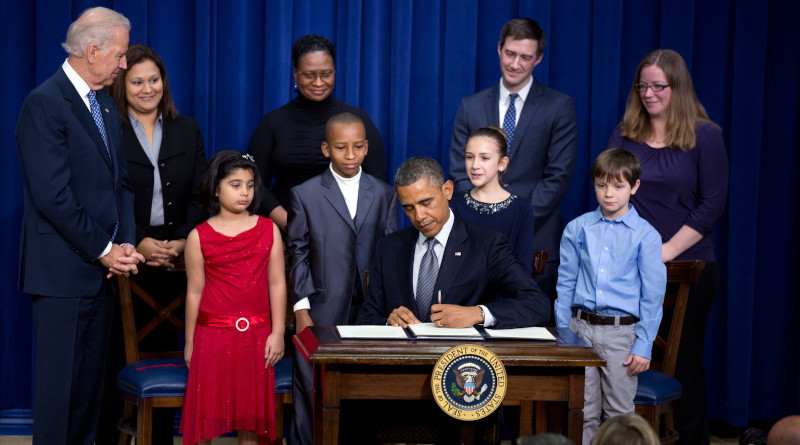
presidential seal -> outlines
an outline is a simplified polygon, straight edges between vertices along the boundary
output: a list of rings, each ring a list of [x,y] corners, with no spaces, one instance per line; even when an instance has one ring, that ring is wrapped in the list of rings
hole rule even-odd
[[[504,366],[498,357],[490,350],[478,345],[465,344],[454,347],[442,355],[435,365],[432,375],[432,389],[434,398],[438,406],[446,413],[456,419],[468,421],[478,420],[489,415],[501,405],[506,392],[507,375]]]

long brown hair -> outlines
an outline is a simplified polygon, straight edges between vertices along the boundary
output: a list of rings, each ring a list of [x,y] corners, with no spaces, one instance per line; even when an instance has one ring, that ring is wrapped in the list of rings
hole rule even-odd
[[[650,66],[656,66],[664,72],[671,92],[664,142],[668,147],[688,151],[694,148],[696,144],[695,128],[699,122],[706,122],[719,127],[711,121],[696,94],[690,74],[682,57],[677,52],[667,49],[658,49],[647,54],[639,64],[627,101],[626,110],[623,118],[619,125],[621,130],[621,135],[635,142],[641,143],[651,136],[653,129],[649,114],[642,104],[640,94],[636,88],[640,81],[641,70]]]
[[[127,110],[128,106],[125,89],[125,80],[128,70],[136,64],[149,60],[153,62],[159,69],[163,86],[163,91],[161,100],[157,108],[165,118],[173,118],[178,117],[179,113],[173,101],[170,89],[165,66],[161,58],[156,51],[149,47],[141,44],[135,44],[129,46],[126,53],[127,65],[127,69],[121,70],[111,86],[109,88],[109,93],[115,101],[122,123],[127,124],[129,120]]]

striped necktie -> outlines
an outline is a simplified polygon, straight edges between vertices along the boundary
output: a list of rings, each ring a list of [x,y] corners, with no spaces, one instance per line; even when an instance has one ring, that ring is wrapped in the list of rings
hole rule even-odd
[[[419,269],[416,297],[417,312],[422,322],[427,322],[430,318],[431,305],[435,284],[437,280],[439,267],[438,259],[433,248],[439,243],[434,237],[427,238],[425,242],[427,249],[422,258]]]

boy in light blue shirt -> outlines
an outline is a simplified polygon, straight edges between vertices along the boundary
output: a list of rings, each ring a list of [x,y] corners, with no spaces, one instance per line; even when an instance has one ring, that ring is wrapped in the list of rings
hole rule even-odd
[[[588,445],[599,428],[601,415],[606,418],[633,413],[639,373],[649,369],[652,347],[662,316],[662,307],[666,285],[666,268],[661,259],[661,237],[653,227],[639,215],[629,201],[640,185],[641,167],[635,154],[614,147],[601,153],[592,165],[591,174],[599,206],[595,211],[584,214],[569,223],[562,236],[555,308],[557,327],[568,327],[591,345],[595,352],[607,361],[606,368],[586,368],[583,443]]]

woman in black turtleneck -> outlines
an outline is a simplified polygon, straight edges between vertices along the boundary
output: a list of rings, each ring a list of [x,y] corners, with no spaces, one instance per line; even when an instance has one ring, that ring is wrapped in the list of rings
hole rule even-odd
[[[332,115],[347,111],[357,115],[364,121],[369,147],[369,152],[362,165],[365,172],[385,180],[385,156],[381,136],[374,124],[364,110],[344,103],[331,95],[335,85],[335,47],[327,38],[314,34],[308,34],[298,39],[292,49],[293,71],[298,97],[285,105],[266,114],[257,127],[250,141],[248,151],[255,159],[265,184],[269,185],[274,180],[272,187],[264,193],[259,213],[270,217],[285,232],[291,188],[323,172],[330,162],[321,152],[321,145],[325,137],[325,124]]]

